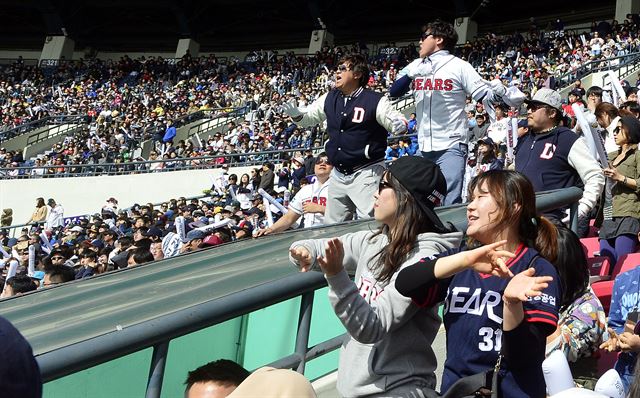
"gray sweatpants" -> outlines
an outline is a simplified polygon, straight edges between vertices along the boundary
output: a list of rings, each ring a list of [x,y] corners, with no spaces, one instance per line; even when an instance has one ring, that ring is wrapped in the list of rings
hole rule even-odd
[[[375,200],[373,195],[377,192],[380,180],[385,169],[384,162],[380,162],[357,171],[349,175],[342,174],[335,167],[330,175],[327,197],[328,195],[324,221],[326,225],[353,219],[354,214],[357,214],[358,218],[368,218],[373,216],[373,205]]]

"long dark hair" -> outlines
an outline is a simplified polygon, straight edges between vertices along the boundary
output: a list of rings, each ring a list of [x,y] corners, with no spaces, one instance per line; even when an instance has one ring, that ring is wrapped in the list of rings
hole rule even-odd
[[[240,178],[239,182],[239,186],[242,187],[246,187],[251,183],[251,179],[249,175],[246,173],[244,173]],[[246,176],[247,180],[247,182],[245,183],[242,181],[245,176]]]
[[[427,232],[442,232],[436,228],[416,202],[411,194],[388,170],[382,178],[391,186],[395,194],[397,203],[395,215],[396,222],[392,228],[384,224],[371,238],[384,234],[388,239],[389,243],[382,248],[371,260],[369,267],[374,273],[379,281],[388,282],[394,274],[406,260],[410,252],[415,248],[418,235]]]
[[[488,151],[483,154],[482,156],[481,163],[484,164],[491,163],[497,159],[495,144],[490,144],[483,141],[483,142],[478,143],[477,147],[476,148],[476,159],[480,160],[480,155],[479,148],[480,150],[480,145],[484,145],[488,147]]]
[[[563,311],[585,293],[589,286],[589,280],[590,274],[588,269],[587,260],[584,250],[578,236],[571,230],[560,225],[557,229],[557,242],[559,248],[556,261],[553,263],[559,275],[562,292],[562,299],[559,311]]]
[[[518,225],[518,238],[528,246],[533,247],[550,262],[555,262],[558,250],[556,227],[547,219],[536,214],[536,201],[535,192],[531,183],[523,174],[510,170],[491,170],[474,177],[469,186],[469,198],[473,198],[473,193],[476,187],[479,187],[486,183],[488,191],[496,202],[499,214],[495,227],[505,229],[513,225]],[[471,238],[469,246],[477,246],[478,242]]]

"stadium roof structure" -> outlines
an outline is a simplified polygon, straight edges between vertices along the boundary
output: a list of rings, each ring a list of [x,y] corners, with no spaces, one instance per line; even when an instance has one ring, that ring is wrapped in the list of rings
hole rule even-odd
[[[308,47],[311,31],[326,26],[335,36],[336,44],[395,41],[417,38],[421,27],[425,22],[438,18],[452,21],[456,17],[473,15],[482,30],[500,31],[502,25],[518,29],[526,27],[530,16],[544,23],[559,17],[568,22],[614,17],[615,0],[584,0],[578,3],[541,0],[534,3],[503,0],[455,0],[451,1],[401,0],[391,1],[371,0],[364,2],[325,0],[285,0],[271,1],[249,0],[107,0],[91,2],[79,0],[0,0],[0,34],[3,38],[0,49],[40,49],[48,35],[67,35],[76,41],[76,50],[93,49],[100,51],[174,51],[179,38],[193,38],[200,43],[200,52]]]

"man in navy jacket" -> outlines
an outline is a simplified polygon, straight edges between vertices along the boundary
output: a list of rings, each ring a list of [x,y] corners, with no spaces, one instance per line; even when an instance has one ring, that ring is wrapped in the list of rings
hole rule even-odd
[[[537,91],[532,100],[527,101],[527,118],[529,133],[521,138],[515,157],[515,169],[530,178],[536,192],[576,186],[583,188],[583,197],[579,200],[578,213],[580,218],[585,218],[596,203],[604,185],[604,175],[596,160],[592,155],[587,146],[585,140],[566,127],[560,126],[562,115],[561,97],[556,91],[546,88],[542,88]],[[560,220],[565,217],[560,211],[549,215]]]
[[[365,58],[360,55],[352,55],[344,58],[337,67],[335,89],[322,96],[305,109],[299,109],[292,103],[285,104],[282,109],[301,127],[318,124],[326,120],[330,139],[324,146],[330,162],[334,167],[330,180],[325,215],[325,224],[351,220],[355,212],[360,218],[373,216],[374,193],[378,191],[378,184],[384,170],[384,161],[388,132],[401,133],[407,130],[407,120],[392,107],[388,99],[381,94],[365,88],[369,79],[369,69]]]

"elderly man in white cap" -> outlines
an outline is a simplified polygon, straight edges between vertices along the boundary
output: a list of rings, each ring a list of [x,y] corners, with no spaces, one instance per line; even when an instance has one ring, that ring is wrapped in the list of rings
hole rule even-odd
[[[527,100],[527,118],[529,133],[519,139],[515,160],[515,168],[531,180],[536,192],[577,186],[583,188],[583,195],[579,202],[578,212],[580,218],[587,219],[588,214],[597,202],[604,185],[604,175],[598,163],[589,150],[584,138],[580,137],[568,128],[561,125],[563,117],[561,98],[559,92],[546,88],[542,88],[537,91],[532,100]],[[564,214],[562,210],[558,210],[553,213],[545,214],[558,221],[564,219]]]

